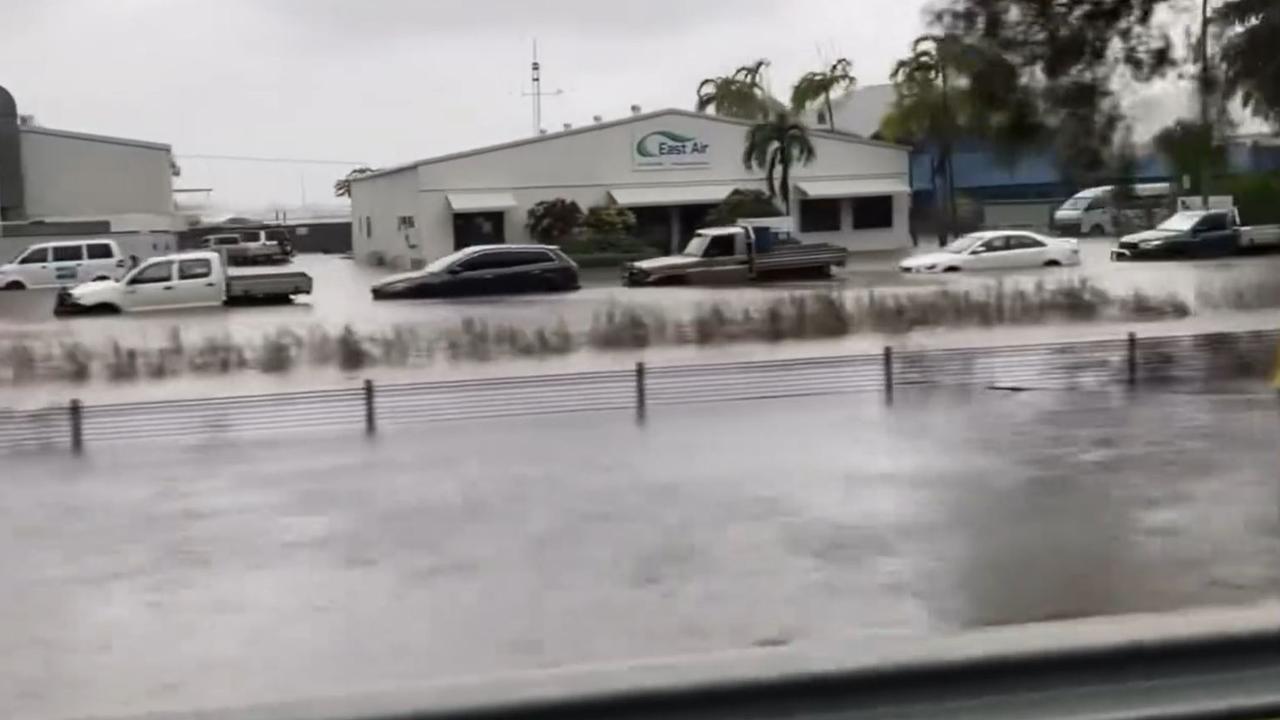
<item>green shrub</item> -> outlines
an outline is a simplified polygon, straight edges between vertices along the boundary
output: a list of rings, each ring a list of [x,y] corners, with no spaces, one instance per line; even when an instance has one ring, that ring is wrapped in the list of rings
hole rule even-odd
[[[1280,173],[1258,173],[1219,178],[1213,182],[1212,193],[1216,195],[1232,195],[1244,224],[1269,224],[1280,223]]]
[[[588,210],[582,222],[587,240],[595,242],[616,238],[628,238],[634,235],[637,224],[636,218],[633,212],[625,207],[615,206],[595,206]]]
[[[748,218],[778,217],[784,214],[763,191],[751,189],[739,188],[733,191],[717,206],[709,212],[706,218],[706,226],[720,226],[733,224],[741,219]]]
[[[544,243],[556,244],[573,237],[580,232],[584,218],[583,210],[575,201],[558,198],[539,202],[528,210],[526,226],[531,236]]]

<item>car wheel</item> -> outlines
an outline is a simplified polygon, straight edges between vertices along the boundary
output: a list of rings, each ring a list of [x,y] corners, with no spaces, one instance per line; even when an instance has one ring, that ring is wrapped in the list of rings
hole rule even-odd
[[[948,267],[943,270],[944,273],[951,273],[960,272],[961,268],[953,266],[952,267]]]
[[[1044,267],[1060,267],[1062,266],[1061,262],[1057,260],[1052,259],[1043,263]]]
[[[2,289],[4,290],[11,291],[23,290],[27,287],[21,282],[16,280],[12,280],[5,284]]]

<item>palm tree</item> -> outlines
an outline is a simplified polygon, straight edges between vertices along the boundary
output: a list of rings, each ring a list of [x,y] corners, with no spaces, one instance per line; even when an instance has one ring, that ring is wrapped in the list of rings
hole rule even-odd
[[[833,92],[851,90],[856,84],[856,79],[850,72],[853,63],[846,58],[840,58],[833,63],[828,70],[810,72],[801,77],[794,86],[791,98],[792,111],[799,114],[811,106],[820,103],[823,110],[819,112],[818,123],[827,123],[832,131],[836,130],[831,99]]]
[[[1228,0],[1215,13],[1216,19],[1229,29],[1221,50],[1221,57],[1225,72],[1226,89],[1233,95],[1238,94],[1246,107],[1260,117],[1280,126],[1280,55],[1275,51],[1280,45],[1280,5],[1273,0]]]
[[[810,164],[817,155],[805,126],[787,110],[775,110],[770,117],[755,124],[747,132],[743,155],[744,166],[749,170],[756,167],[765,171],[769,199],[780,197],[786,212],[790,213],[790,172],[794,163]],[[775,181],[776,174],[781,176]]]
[[[939,230],[940,243],[945,244],[955,223],[953,148],[958,135],[957,106],[961,104],[950,86],[949,59],[947,44],[941,37],[926,35],[914,41],[911,55],[897,62],[890,75],[895,87],[895,101],[881,124],[880,133],[890,140],[914,144],[929,143],[935,146],[930,169],[934,189],[943,179],[948,192],[937,199],[942,201],[945,224]]]
[[[334,182],[334,193],[335,197],[350,197],[351,183],[354,178],[374,173],[376,169],[366,166],[361,166],[350,171],[343,177]]]
[[[764,58],[753,63],[739,67],[730,75],[704,79],[698,86],[696,107],[698,112],[705,112],[713,108],[716,115],[741,119],[755,120],[767,116],[771,108],[779,106],[779,102],[766,92],[763,73],[770,63]]]

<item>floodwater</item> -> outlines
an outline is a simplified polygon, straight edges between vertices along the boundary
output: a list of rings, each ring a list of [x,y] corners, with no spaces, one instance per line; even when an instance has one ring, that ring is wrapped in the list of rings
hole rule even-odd
[[[93,447],[85,457],[24,453],[5,458],[1,492],[0,698],[6,717],[42,719],[220,707],[398,689],[465,676],[779,645],[837,645],[855,658],[861,641],[910,639],[988,625],[1254,601],[1280,592],[1280,480],[1276,476],[1280,402],[1261,388],[1238,394],[903,391],[891,409],[864,395],[657,408],[641,428],[625,412],[439,424],[393,432],[368,441],[336,436]]]
[[[798,291],[830,287],[848,291],[879,289],[903,291],[941,287],[982,288],[999,281],[1012,285],[1085,278],[1108,290],[1180,294],[1194,305],[1196,293],[1280,276],[1280,255],[1188,262],[1114,263],[1108,261],[1109,239],[1082,240],[1082,267],[936,276],[906,276],[896,271],[897,253],[858,255],[836,280],[730,287],[621,288],[612,271],[584,271],[584,290],[567,294],[456,300],[372,302],[367,286],[384,272],[330,256],[301,256],[295,266],[312,274],[318,292],[312,297],[291,306],[236,308],[58,320],[51,318],[52,292],[0,293],[0,344],[17,339],[56,348],[58,342],[81,342],[99,354],[109,354],[113,340],[137,348],[168,347],[177,335],[188,348],[207,340],[225,338],[252,344],[283,329],[304,335],[318,328],[335,335],[347,324],[364,333],[405,325],[428,334],[457,328],[465,317],[500,325],[551,327],[561,320],[574,332],[585,331],[596,314],[614,304],[661,310],[682,319],[711,302],[744,307]],[[538,359],[451,363],[442,360],[425,367],[368,369],[359,375],[345,375],[336,369],[299,366],[287,374],[236,373],[233,377],[192,375],[110,384],[97,377],[86,384],[42,383],[4,387],[0,407],[30,407],[65,402],[73,395],[91,403],[264,392],[275,389],[349,386],[367,376],[382,382],[621,368],[639,360],[660,364],[878,352],[886,343],[901,348],[958,347],[1118,337],[1133,329],[1145,335],[1275,328],[1277,312],[1224,312],[1199,308],[1193,317],[1178,321],[1140,324],[1097,323],[993,328],[936,328],[890,337],[862,334],[831,340],[710,347],[655,347],[640,351],[602,353],[588,352]]]

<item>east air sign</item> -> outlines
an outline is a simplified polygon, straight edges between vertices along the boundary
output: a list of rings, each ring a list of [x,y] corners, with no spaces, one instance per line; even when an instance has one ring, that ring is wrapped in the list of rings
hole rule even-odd
[[[632,150],[633,166],[637,169],[673,169],[706,167],[711,164],[711,144],[694,134],[666,129],[658,129],[637,133],[633,139]]]

